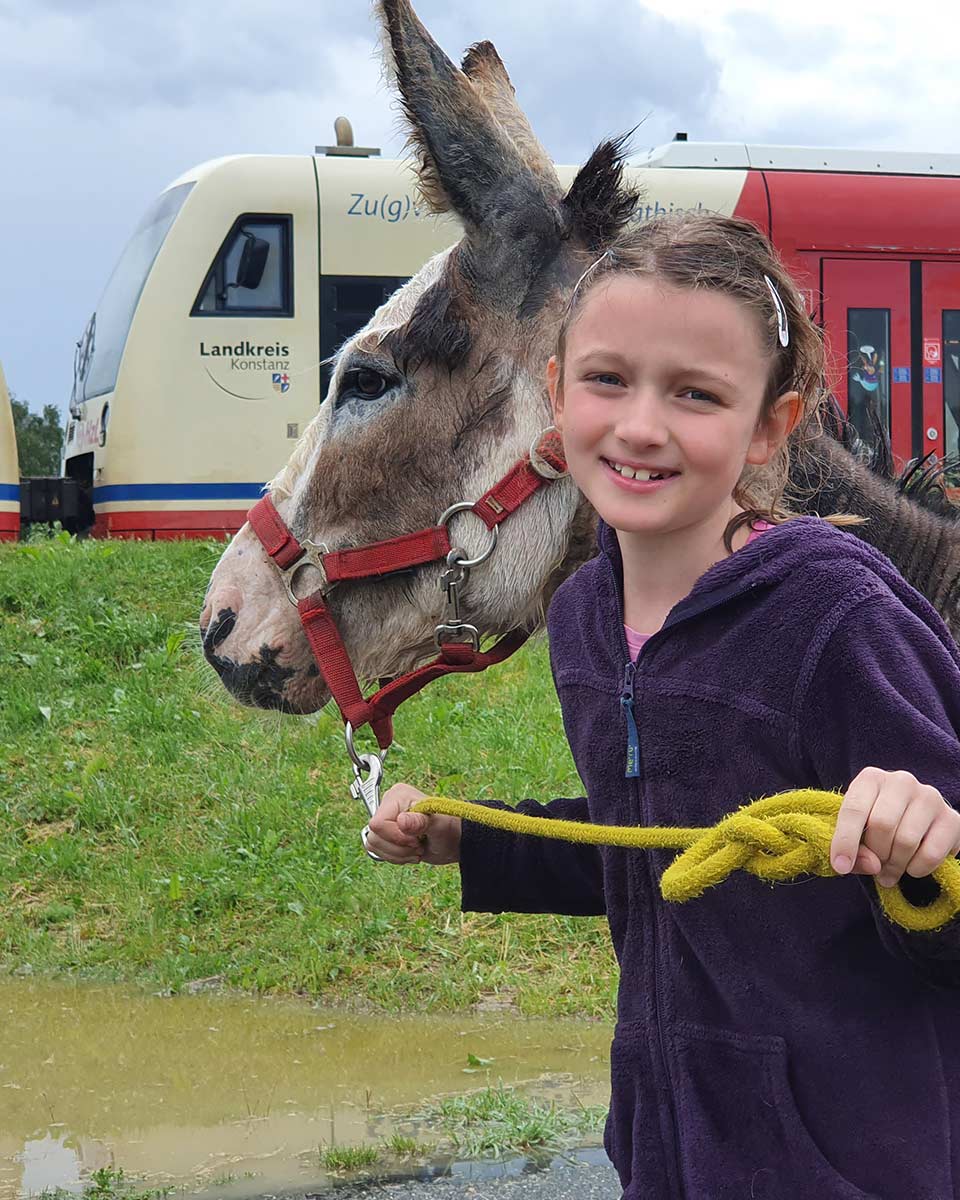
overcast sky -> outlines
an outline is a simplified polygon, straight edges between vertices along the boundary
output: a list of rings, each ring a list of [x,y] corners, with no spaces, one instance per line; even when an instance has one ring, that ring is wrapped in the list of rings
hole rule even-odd
[[[396,156],[403,141],[376,53],[376,33],[366,0],[205,0],[0,0],[0,332],[0,356],[10,388],[36,409],[49,402],[65,407],[71,387],[73,348],[125,242],[153,197],[186,168],[205,159],[233,153],[308,153],[333,139],[332,122],[340,112],[351,117],[358,142]],[[422,0],[417,10],[451,58],[482,37],[495,41],[535,128],[557,162],[580,162],[599,138],[642,123],[633,143],[638,151],[667,140],[679,129],[699,139],[960,152],[957,69],[958,33],[954,5],[881,0],[812,0],[786,7],[748,0]]]

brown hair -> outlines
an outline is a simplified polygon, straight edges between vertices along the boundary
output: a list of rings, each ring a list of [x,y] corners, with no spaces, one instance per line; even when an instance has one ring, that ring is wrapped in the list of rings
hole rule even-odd
[[[759,419],[764,421],[781,395],[796,390],[802,407],[792,440],[794,452],[802,452],[804,443],[820,431],[820,415],[824,393],[825,359],[821,332],[808,315],[797,288],[770,241],[751,221],[709,213],[667,215],[624,229],[578,281],[562,318],[557,344],[558,388],[563,386],[563,364],[567,337],[585,298],[603,279],[623,274],[663,280],[674,287],[709,290],[731,296],[755,314],[762,345],[772,363]],[[732,551],[732,537],[740,526],[762,520],[777,525],[796,516],[783,497],[788,480],[789,456],[786,440],[771,460],[762,467],[746,466],[732,496],[744,511],[728,522],[723,543]],[[773,283],[782,303],[790,335],[787,347],[780,344],[778,311],[765,276]],[[829,519],[841,526],[859,522],[858,518],[841,515]]]

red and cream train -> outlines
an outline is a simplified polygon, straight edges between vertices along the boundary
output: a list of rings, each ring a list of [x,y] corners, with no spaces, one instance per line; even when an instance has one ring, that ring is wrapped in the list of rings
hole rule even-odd
[[[459,237],[458,224],[420,211],[410,164],[337,146],[312,156],[248,156],[217,159],[186,172],[159,196],[125,249],[78,349],[64,472],[79,481],[90,501],[95,533],[125,537],[223,536],[238,529],[263,483],[279,469],[325,395],[324,361],[424,260]],[[867,437],[871,405],[889,430],[898,460],[960,450],[960,156],[698,143],[678,139],[633,162],[628,173],[646,195],[639,219],[678,209],[701,208],[747,216],[768,232],[788,263],[829,342],[835,395]],[[568,183],[576,169],[560,166],[561,180]]]

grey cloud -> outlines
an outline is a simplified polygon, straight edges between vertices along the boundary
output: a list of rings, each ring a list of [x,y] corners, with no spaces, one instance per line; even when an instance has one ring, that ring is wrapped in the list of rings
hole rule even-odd
[[[267,11],[253,0],[236,0],[229,8],[174,0],[157,7],[102,0],[41,0],[18,19],[0,19],[0,94],[21,95],[35,89],[49,102],[95,117],[122,105],[131,110],[159,105],[183,113],[200,104],[243,105],[269,95],[298,93],[305,98],[326,92],[325,80],[349,59],[373,82],[380,68],[375,60],[377,32],[370,5],[322,0],[280,0]],[[691,124],[706,111],[721,74],[698,35],[623,0],[571,1],[562,7],[539,0],[520,5],[500,0],[455,11],[441,0],[426,0],[417,7],[423,20],[456,62],[469,43],[488,37],[494,40],[519,86],[520,99],[549,148],[562,158],[583,157],[600,137],[636,126],[651,112],[666,110]]]
[[[725,27],[735,36],[738,52],[751,53],[759,57],[773,59],[788,70],[792,63],[803,67],[813,62],[825,71],[847,46],[836,27],[821,23],[797,27],[796,20],[789,28],[769,13],[742,9],[730,11],[724,19]]]
[[[48,101],[95,116],[121,103],[131,109],[157,104],[184,110],[195,104],[313,89],[329,72],[335,55],[373,56],[372,26],[364,5],[347,6],[328,0],[306,5],[302,0],[280,0],[267,12],[250,0],[241,0],[227,7],[218,5],[199,6],[179,0],[156,6],[50,0],[30,7],[19,19],[0,15],[0,92],[15,95],[33,87]]]

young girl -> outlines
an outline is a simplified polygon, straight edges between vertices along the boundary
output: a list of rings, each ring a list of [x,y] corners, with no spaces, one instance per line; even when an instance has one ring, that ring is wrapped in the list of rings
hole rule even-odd
[[[882,555],[825,519],[791,517],[784,507],[785,440],[793,424],[814,425],[823,360],[820,338],[783,266],[755,227],[733,219],[701,216],[657,221],[626,232],[581,279],[565,317],[547,383],[571,473],[600,516],[599,552],[556,592],[548,616],[552,665],[565,725],[587,798],[523,803],[523,812],[622,825],[709,826],[751,799],[802,786],[845,792],[830,859],[838,875],[771,887],[743,872],[684,905],[664,903],[657,884],[673,853],[588,848],[524,837],[405,811],[423,794],[405,784],[391,788],[370,827],[369,849],[391,862],[460,862],[464,910],[607,914],[621,970],[606,1146],[628,1197],[652,1200],[949,1200],[960,1192],[960,921],[933,933],[907,933],[884,918],[874,888],[899,882],[916,903],[937,891],[928,875],[960,846],[960,657],[943,622]]]

